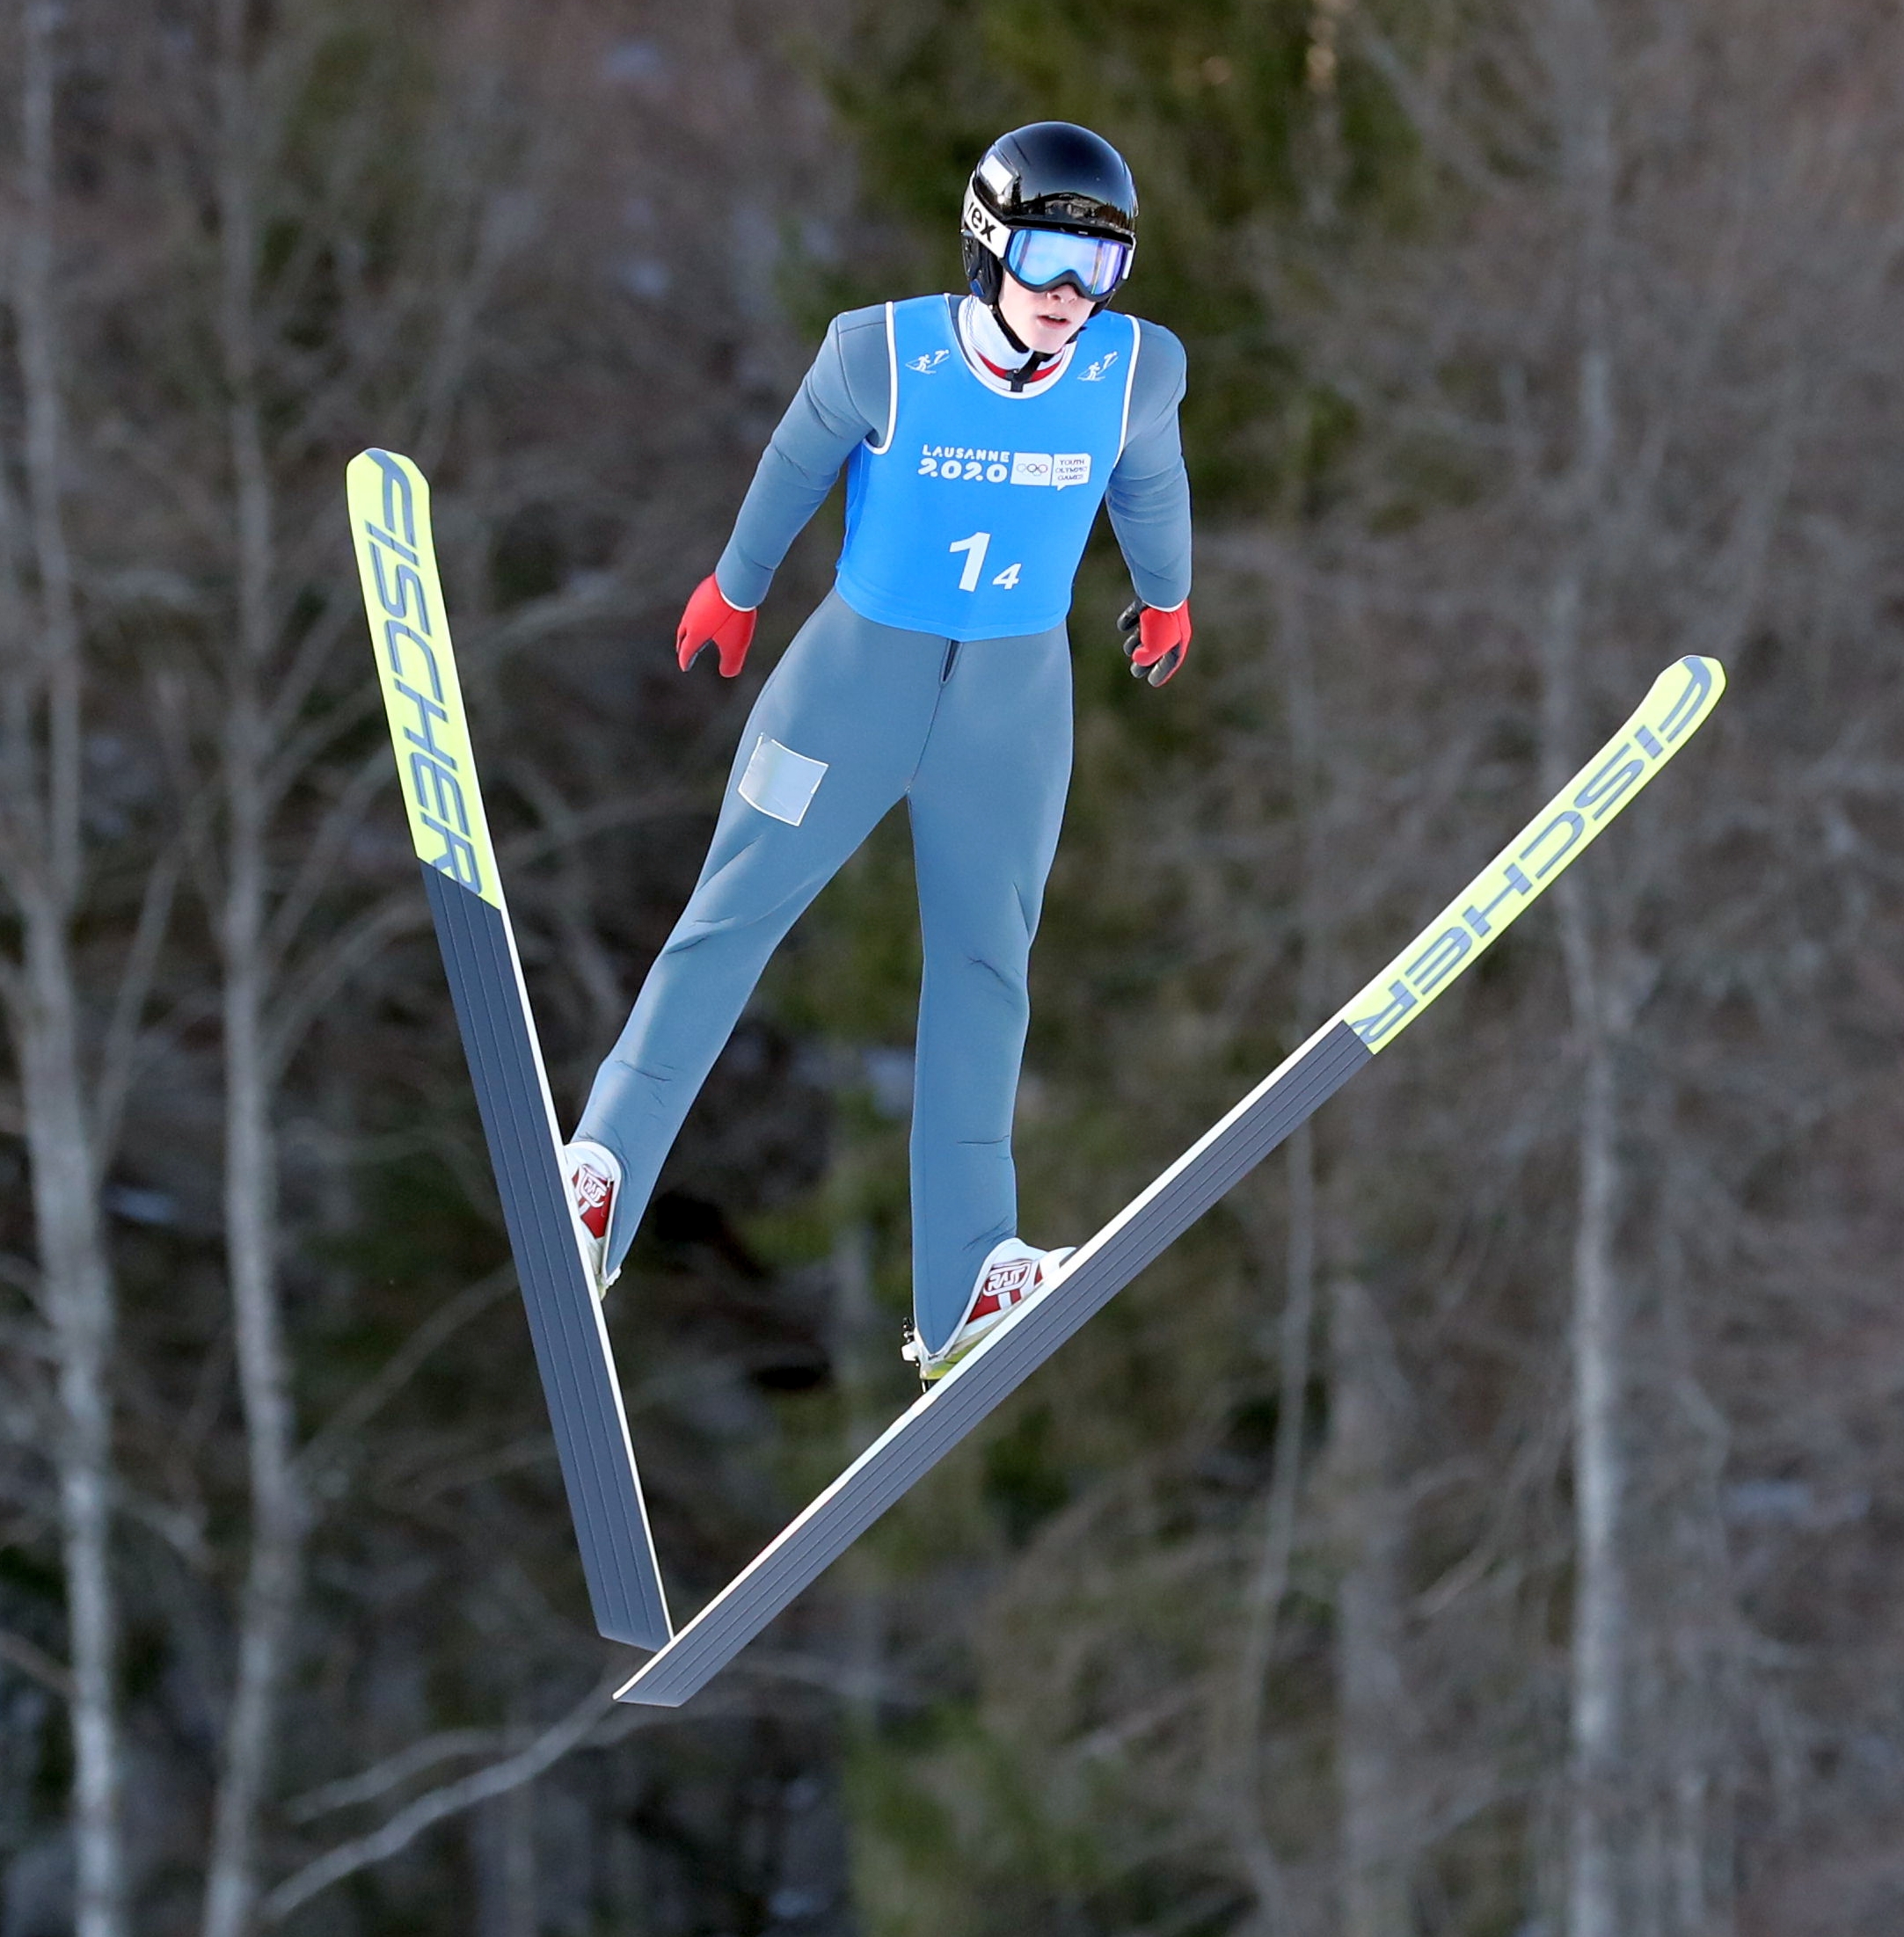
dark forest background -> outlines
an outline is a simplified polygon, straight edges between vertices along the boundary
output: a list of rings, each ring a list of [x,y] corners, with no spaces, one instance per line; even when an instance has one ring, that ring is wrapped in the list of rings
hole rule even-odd
[[[1904,21],[1865,0],[712,0],[693,8],[611,0],[8,0],[0,44],[0,1937],[1876,1937],[1904,1921],[1904,1317],[1898,1302],[1904,972]],[[558,1103],[570,1114],[691,884],[750,695],[828,580],[836,515],[821,517],[779,576],[744,679],[676,673],[671,631],[830,312],[957,282],[957,193],[992,135],[1053,114],[1098,127],[1136,168],[1145,230],[1128,303],[1186,340],[1197,647],[1166,691],[1128,680],[1112,623],[1128,591],[1101,533],[1075,608],[1079,765],[1035,972],[1019,1147],[1026,1234],[1079,1241],[1366,979],[1684,652],[1720,657],[1733,689],[1699,742],[1487,964],[1134,1287],[688,1709],[615,1710],[628,1660],[594,1636],[479,1132],[393,783],[344,522],[343,463],[374,441],[425,466],[489,797]],[[908,1398],[903,1100],[917,950],[901,819],[846,870],[778,958],[672,1161],[610,1317],[675,1609],[697,1606]]]

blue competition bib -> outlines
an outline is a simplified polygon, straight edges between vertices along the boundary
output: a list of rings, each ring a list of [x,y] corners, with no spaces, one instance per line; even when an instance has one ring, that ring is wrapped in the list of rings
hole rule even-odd
[[[836,587],[851,609],[875,622],[961,641],[1038,633],[1061,623],[1070,608],[1076,569],[1122,445],[1141,331],[1135,318],[1103,311],[1076,338],[1069,365],[1041,394],[999,395],[973,374],[958,343],[952,302],[937,295],[886,305],[894,399],[885,445],[860,444],[848,460],[846,532]]]

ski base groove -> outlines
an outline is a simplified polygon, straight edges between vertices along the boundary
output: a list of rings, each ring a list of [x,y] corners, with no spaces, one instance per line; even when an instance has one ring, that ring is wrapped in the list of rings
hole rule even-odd
[[[663,1647],[672,1632],[608,1335],[583,1264],[558,1162],[557,1124],[480,792],[434,547],[427,482],[408,457],[373,448],[351,460],[346,480],[354,543],[401,788],[496,1177],[596,1622],[605,1636],[646,1648]]]
[[[509,1235],[596,1623],[604,1636],[648,1649],[664,1646],[672,1631],[630,1445],[619,1387],[599,1307],[582,1265],[555,1148],[543,1117],[538,1060],[504,915],[427,864],[422,870]]]
[[[769,1621],[1200,1216],[1374,1057],[1348,1025],[1338,1021],[1309,1040],[1069,1261],[1047,1293],[1015,1313],[897,1421],[620,1691],[620,1700],[675,1707],[690,1697]]]
[[[1194,1220],[1458,980],[1653,779],[1710,714],[1725,688],[1725,672],[1716,660],[1690,655],[1666,667],[1622,728],[1392,963],[1066,1263],[1046,1295],[1021,1307],[894,1424],[619,1691],[617,1700],[668,1707],[686,1701],[822,1570]]]

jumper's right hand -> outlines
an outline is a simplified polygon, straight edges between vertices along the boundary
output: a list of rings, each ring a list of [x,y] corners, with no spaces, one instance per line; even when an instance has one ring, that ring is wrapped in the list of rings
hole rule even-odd
[[[755,629],[756,610],[733,608],[722,594],[713,574],[702,580],[689,601],[676,634],[677,661],[684,672],[710,644],[717,649],[719,671],[724,678],[734,678],[742,668]]]

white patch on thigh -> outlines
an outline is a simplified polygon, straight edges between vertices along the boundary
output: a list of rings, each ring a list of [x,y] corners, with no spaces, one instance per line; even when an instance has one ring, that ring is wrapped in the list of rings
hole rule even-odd
[[[740,797],[757,811],[792,826],[799,827],[829,764],[801,754],[763,734],[759,739],[737,788]]]

